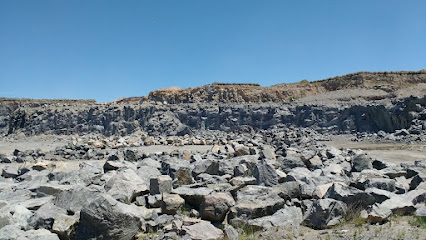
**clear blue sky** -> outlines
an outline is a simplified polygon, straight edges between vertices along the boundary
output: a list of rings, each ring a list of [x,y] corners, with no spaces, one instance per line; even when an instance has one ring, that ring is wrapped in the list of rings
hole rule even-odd
[[[0,0],[0,97],[54,98],[94,98],[100,102],[111,101],[119,97],[142,96],[153,90],[170,86],[191,87],[217,82],[251,82],[267,86],[279,83],[297,82],[303,79],[316,80],[359,71],[418,70],[426,68],[426,1],[381,0],[341,1],[283,1],[220,0],[120,1],[64,1],[60,0],[44,1],[28,1]]]

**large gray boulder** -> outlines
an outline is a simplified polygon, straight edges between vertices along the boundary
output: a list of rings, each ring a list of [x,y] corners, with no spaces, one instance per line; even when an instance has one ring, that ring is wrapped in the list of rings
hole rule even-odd
[[[258,185],[271,186],[278,184],[278,177],[274,167],[267,163],[263,160],[260,161],[260,162],[256,164],[255,169],[254,167],[253,175],[256,179]]]
[[[180,195],[185,201],[186,204],[188,204],[197,209],[199,209],[199,208],[205,197],[212,193],[213,191],[212,189],[204,187],[196,188],[191,188],[184,186],[183,186],[172,190],[172,193]]]
[[[103,194],[90,204],[82,209],[80,215],[80,221],[77,227],[75,238],[78,239],[110,239],[131,240],[141,228],[143,224],[143,214],[139,208],[133,205],[129,205],[119,202],[110,196]]]
[[[169,158],[163,159],[161,167],[161,173],[164,175],[169,175],[176,183],[179,186],[185,185],[193,183],[192,175],[191,172],[191,168],[189,163],[190,162],[185,160],[172,157],[173,158]]]
[[[426,201],[426,190],[420,189],[422,190],[413,190],[407,193],[393,196],[391,198],[386,200],[379,204],[375,204],[364,212],[364,218],[371,222],[382,222],[387,220],[392,213],[396,214],[403,215],[411,214],[416,211],[416,204],[423,203]]]
[[[284,199],[279,196],[278,194],[268,187],[254,185],[252,186],[250,185],[243,188],[237,192],[236,197],[236,205],[230,209],[230,213],[232,218],[251,219],[271,215],[284,206]]]
[[[43,184],[35,188],[31,188],[30,190],[37,193],[38,196],[46,196],[50,195],[55,196],[62,192],[66,191],[72,188],[72,186],[68,185],[64,185],[58,184],[54,182],[48,182],[50,183]]]
[[[5,202],[1,201],[0,204],[0,229],[3,227],[8,225],[11,224],[11,218],[12,216],[10,212],[10,205]]]
[[[404,214],[408,214],[413,212],[416,210],[415,205],[419,203],[424,203],[426,199],[426,190],[413,190],[405,194],[397,195],[383,202],[379,205],[379,208],[390,209],[393,213]]]
[[[157,194],[170,193],[172,190],[172,180],[170,176],[166,175],[159,175],[161,176],[152,177],[150,180],[150,194],[153,195]]]
[[[262,146],[261,155],[262,157],[267,159],[276,160],[276,156],[274,147],[273,147],[269,145],[264,145]]]
[[[148,193],[149,191],[148,185],[131,169],[126,169],[121,171],[116,175],[111,178],[105,185],[105,189],[107,193],[117,200],[126,203],[130,203],[138,196]]]
[[[331,227],[336,225],[342,222],[344,217],[346,214],[347,208],[346,204],[340,201],[332,199],[318,199],[320,200],[315,200],[308,210],[305,212],[304,219],[303,223],[306,225],[315,229],[323,229]]]
[[[52,232],[57,234],[60,238],[62,240],[66,240],[75,239],[75,229],[79,219],[75,215],[71,216],[63,214],[59,214],[55,219],[55,220],[52,227]]]
[[[29,223],[29,219],[32,217],[33,213],[29,210],[23,206],[19,205],[13,205],[15,206],[11,206],[9,210],[12,215],[10,219],[11,223],[12,224],[13,224],[20,227],[21,229],[28,230],[30,229]]]
[[[219,162],[215,160],[209,159],[202,159],[204,160],[197,161],[192,164],[193,166],[193,168],[192,173],[194,177],[200,174],[205,173],[212,175],[218,175],[219,171]]]
[[[20,174],[20,172],[17,166],[13,165],[9,165],[11,166],[5,166],[3,167],[1,176],[5,177],[6,178],[15,178],[19,176]]]
[[[202,219],[206,219],[206,220],[222,222],[224,220],[225,216],[231,207],[235,205],[235,202],[233,198],[230,194],[226,193],[214,193],[207,196],[205,196],[204,200],[201,205],[200,210],[201,215]]]
[[[65,210],[54,205],[54,204],[50,202],[40,207],[29,220],[29,222],[30,226],[36,229],[41,228],[51,230],[51,229],[56,217],[60,214],[67,214],[66,210]]]
[[[153,177],[156,177],[161,175],[161,173],[158,169],[151,166],[141,166],[136,170],[136,174],[146,183],[150,183],[150,179]]]
[[[77,187],[67,191],[62,192],[55,197],[54,204],[57,206],[66,210],[71,213],[75,213],[79,212],[82,208],[87,206],[98,197],[101,192],[94,189],[83,187]]]
[[[143,160],[138,163],[138,168],[145,166],[152,167],[152,168],[161,169],[161,163],[159,161],[152,159],[154,158],[148,157],[143,159],[141,159]]]
[[[287,173],[293,169],[299,167],[305,168],[306,166],[305,164],[299,156],[295,154],[292,154],[287,156],[282,160],[281,167],[282,170]]]
[[[162,195],[161,205],[161,209],[162,213],[172,215],[176,214],[179,209],[185,204],[185,200],[183,198],[176,194],[172,194],[164,193]]]
[[[288,200],[294,198],[301,198],[302,196],[302,190],[301,185],[299,182],[295,181],[289,181],[291,182],[286,182],[273,186],[272,190],[277,193],[280,197],[286,200]]]
[[[188,236],[189,234],[190,239],[216,240],[220,240],[224,238],[224,236],[223,231],[217,228],[213,225],[210,222],[201,220],[187,221],[184,220],[183,227],[182,225],[182,229]]]
[[[360,154],[355,157],[354,158],[352,161],[352,171],[356,172],[360,172],[365,169],[371,169],[373,168],[372,164],[372,160],[368,155],[364,154]]]
[[[19,238],[17,237],[23,236],[25,232],[18,226],[14,225],[8,225],[4,226],[0,226],[0,240],[15,240]]]
[[[391,192],[397,191],[396,190],[396,182],[394,179],[380,178],[368,178],[364,183],[364,189],[371,188],[375,188],[385,190]]]
[[[371,205],[375,203],[375,198],[371,195],[365,192],[355,188],[338,183],[334,183],[327,191],[323,198],[329,198],[341,201],[356,208],[357,207],[365,207],[369,205]]]
[[[289,207],[285,206],[284,208],[279,210],[271,216],[266,216],[259,218],[253,219],[248,221],[248,225],[253,228],[258,230],[262,229],[266,229],[274,227],[297,226],[301,224],[303,220],[303,216],[302,209],[294,206]]]

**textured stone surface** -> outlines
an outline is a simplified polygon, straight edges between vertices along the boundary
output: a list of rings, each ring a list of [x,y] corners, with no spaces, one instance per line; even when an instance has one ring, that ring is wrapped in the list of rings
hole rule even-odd
[[[204,200],[202,203],[200,208],[201,216],[204,219],[212,221],[216,221],[220,222],[224,220],[225,216],[231,207],[235,205],[235,202],[231,195],[227,193],[213,193],[213,194],[205,196]]]
[[[342,222],[347,210],[346,204],[340,201],[335,200],[331,199],[321,199],[314,201],[312,205],[305,214],[303,223],[316,229],[322,229],[334,226]]]
[[[141,228],[143,224],[143,213],[135,206],[123,204],[117,201],[108,195],[101,195],[100,197],[81,210],[79,223],[76,230],[76,239],[89,239],[93,238],[102,239],[121,239],[128,240],[132,239]]]

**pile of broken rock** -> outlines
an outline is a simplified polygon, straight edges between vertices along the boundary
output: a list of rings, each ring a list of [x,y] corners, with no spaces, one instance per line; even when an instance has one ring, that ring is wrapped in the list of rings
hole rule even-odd
[[[313,139],[312,134],[302,129],[274,129],[255,134],[230,135],[212,147],[210,151],[183,155],[178,152],[155,154],[145,154],[135,151],[131,153],[111,154],[103,161],[81,161],[77,170],[43,167],[40,163],[30,167],[21,167],[13,164],[3,167],[0,179],[0,239],[112,239],[152,238],[157,239],[238,239],[238,227],[245,226],[257,230],[279,227],[304,225],[316,229],[324,229],[340,224],[346,216],[357,212],[370,223],[383,223],[393,214],[412,214],[425,215],[426,185],[426,161],[417,161],[411,164],[394,165],[373,159],[361,151],[328,147]],[[47,155],[35,151],[41,159]],[[102,145],[104,151],[108,150],[108,146]]]

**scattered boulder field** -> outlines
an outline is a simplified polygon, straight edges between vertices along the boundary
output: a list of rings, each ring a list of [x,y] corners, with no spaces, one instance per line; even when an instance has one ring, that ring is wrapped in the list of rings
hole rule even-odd
[[[393,73],[360,73],[313,83],[301,83],[294,89],[289,86],[279,86],[286,91],[293,90],[303,94],[303,85],[309,85],[309,97],[336,91],[349,91],[361,83],[364,88],[373,89],[379,86],[390,95],[365,98],[359,101],[336,99],[322,103],[309,104],[301,98],[291,102],[286,97],[271,98],[273,91],[269,89],[262,98],[252,98],[263,88],[257,85],[237,85],[234,96],[227,92],[226,98],[216,96],[218,84],[210,92],[208,87],[189,90],[170,89],[154,92],[144,98],[122,99],[114,103],[100,104],[90,101],[0,99],[0,133],[4,141],[24,142],[29,138],[44,135],[68,137],[52,149],[17,148],[10,152],[0,149],[0,239],[230,239],[247,239],[248,234],[257,239],[328,239],[322,232],[362,223],[367,230],[361,231],[355,227],[349,230],[341,230],[332,237],[338,239],[425,239],[426,199],[426,160],[392,162],[371,157],[361,149],[336,148],[326,144],[332,135],[347,134],[355,141],[426,145],[426,95],[398,97],[402,80],[407,80],[406,87],[424,83],[424,71]],[[396,218],[406,216],[419,220],[419,225],[408,225],[402,237],[391,230],[382,232],[368,230],[379,226],[388,226]],[[147,147],[161,146],[169,151],[146,151]],[[256,88],[249,96],[241,89]],[[263,100],[250,102],[250,98]]]

